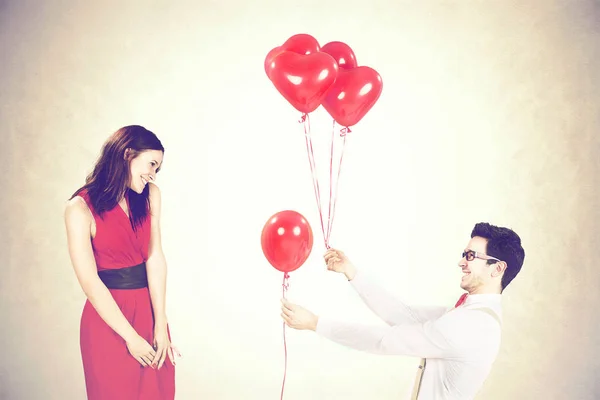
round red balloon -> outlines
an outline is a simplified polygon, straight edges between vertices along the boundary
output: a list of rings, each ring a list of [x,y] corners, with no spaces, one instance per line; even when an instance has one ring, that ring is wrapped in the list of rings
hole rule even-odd
[[[290,104],[302,113],[310,113],[319,107],[328,91],[335,81],[338,73],[338,67],[335,61],[330,55],[320,52],[308,55],[303,55],[288,51],[284,51],[272,59],[268,67],[267,74],[276,88]]]
[[[262,249],[265,256],[271,265],[276,269],[283,272],[290,272],[295,270],[302,266],[309,256],[311,252],[313,243],[313,235],[312,230],[308,222],[302,215],[295,211],[288,210],[275,213],[266,223],[263,228],[261,238]]]
[[[352,126],[359,122],[373,106],[379,98],[382,91],[383,84],[380,75],[373,69],[365,66],[361,66],[356,68],[348,70],[340,70],[337,79],[322,102],[323,106],[336,122],[343,126],[348,127]]]
[[[320,47],[318,42],[313,36],[306,34],[297,34],[290,37],[284,44],[280,46],[282,50],[286,51],[290,51],[296,53],[304,55],[312,54],[316,53],[320,51]]]
[[[356,57],[353,51],[350,46],[345,43],[337,41],[333,41],[326,44],[320,50],[332,56],[336,61],[340,69],[352,69],[357,67],[357,62]]]

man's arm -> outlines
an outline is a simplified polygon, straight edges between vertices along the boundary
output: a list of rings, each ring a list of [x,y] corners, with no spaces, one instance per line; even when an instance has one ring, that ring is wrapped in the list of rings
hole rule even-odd
[[[496,322],[483,313],[479,313],[472,310],[458,310],[449,313],[438,319],[421,323],[404,324],[395,326],[372,326],[338,322],[322,317],[318,317],[315,332],[339,344],[358,350],[377,354],[396,355],[430,358],[461,358],[469,349],[473,349],[492,339],[494,334],[499,333]]]
[[[352,285],[366,305],[377,315],[389,325],[393,325],[417,323],[437,318],[444,314],[446,309],[442,307],[410,307],[389,293],[379,286],[370,281],[363,273],[359,273],[356,268],[342,251],[331,248],[325,253],[324,258],[328,270],[343,274]]]
[[[395,325],[421,323],[430,320],[439,318],[448,310],[443,307],[409,306],[387,291],[378,285],[374,283],[366,276],[362,273],[357,271],[353,274],[353,278],[350,282],[365,304],[377,315],[389,325]]]

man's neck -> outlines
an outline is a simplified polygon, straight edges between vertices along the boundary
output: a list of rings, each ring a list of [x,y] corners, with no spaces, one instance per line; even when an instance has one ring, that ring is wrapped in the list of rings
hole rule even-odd
[[[501,294],[502,292],[500,288],[494,287],[479,287],[471,291],[468,291],[469,295],[484,294]]]

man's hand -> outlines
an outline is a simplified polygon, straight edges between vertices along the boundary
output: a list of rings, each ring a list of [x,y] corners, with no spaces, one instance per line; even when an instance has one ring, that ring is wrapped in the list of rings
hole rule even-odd
[[[311,330],[315,331],[317,326],[318,317],[311,312],[300,306],[292,303],[282,298],[282,311],[281,316],[288,327],[299,330]]]
[[[327,269],[334,272],[343,273],[347,278],[350,282],[354,278],[356,274],[356,270],[352,263],[350,262],[348,258],[342,251],[331,248],[324,254],[324,259],[327,265]]]

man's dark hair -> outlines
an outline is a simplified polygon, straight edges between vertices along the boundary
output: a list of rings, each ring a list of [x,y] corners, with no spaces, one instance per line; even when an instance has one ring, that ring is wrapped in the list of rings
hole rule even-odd
[[[525,253],[521,243],[520,237],[512,230],[508,228],[494,226],[488,223],[477,223],[471,233],[471,238],[476,236],[487,239],[487,244],[486,253],[490,256],[506,262],[507,266],[501,281],[502,292],[511,281],[515,278],[520,271],[524,261]],[[493,259],[487,262],[493,264]]]

